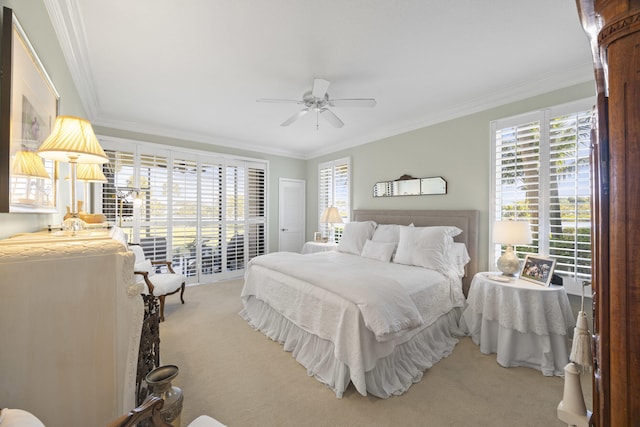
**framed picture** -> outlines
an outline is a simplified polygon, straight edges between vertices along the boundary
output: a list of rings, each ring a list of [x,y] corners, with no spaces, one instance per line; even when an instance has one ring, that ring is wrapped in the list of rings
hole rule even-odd
[[[57,115],[60,97],[24,31],[10,8],[4,7],[2,19],[1,59],[2,75],[0,83],[0,212],[57,213],[57,164],[52,160],[45,160],[37,155],[38,148],[50,133]]]
[[[543,257],[536,255],[527,255],[520,273],[520,278],[544,286],[549,286],[555,267],[555,259]]]
[[[314,235],[314,241],[317,242],[321,242],[322,240],[322,233],[320,232],[315,232]]]

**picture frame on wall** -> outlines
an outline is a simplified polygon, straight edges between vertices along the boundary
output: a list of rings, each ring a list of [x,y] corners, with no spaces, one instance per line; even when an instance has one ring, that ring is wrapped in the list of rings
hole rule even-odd
[[[57,165],[55,161],[44,159],[37,155],[38,148],[50,133],[58,113],[60,96],[22,27],[10,8],[4,7],[2,19],[1,55],[0,64],[2,71],[0,86],[0,212],[45,213],[57,213]]]
[[[548,287],[549,286],[554,272],[556,260],[552,258],[539,256],[540,255],[527,255],[522,266],[520,274],[520,278],[536,284]]]

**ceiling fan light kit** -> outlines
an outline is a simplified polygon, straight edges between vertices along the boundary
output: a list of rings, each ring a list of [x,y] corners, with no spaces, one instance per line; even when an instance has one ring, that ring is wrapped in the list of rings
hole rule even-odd
[[[314,80],[312,89],[304,94],[302,100],[274,99],[258,99],[257,102],[280,103],[293,103],[306,106],[305,108],[296,113],[283,122],[280,126],[286,127],[299,119],[311,111],[316,111],[316,129],[319,129],[318,116],[322,115],[333,127],[340,128],[344,126],[344,122],[334,113],[327,107],[374,107],[376,104],[376,100],[372,98],[332,99],[330,97],[327,91],[330,84],[327,80],[316,78]]]

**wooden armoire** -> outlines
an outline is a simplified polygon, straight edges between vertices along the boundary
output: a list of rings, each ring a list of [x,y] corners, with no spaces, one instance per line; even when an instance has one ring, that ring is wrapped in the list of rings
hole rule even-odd
[[[640,426],[640,0],[577,0],[578,12],[592,47],[597,90],[597,125],[593,155],[594,272],[593,277],[594,325],[593,424],[600,427]]]

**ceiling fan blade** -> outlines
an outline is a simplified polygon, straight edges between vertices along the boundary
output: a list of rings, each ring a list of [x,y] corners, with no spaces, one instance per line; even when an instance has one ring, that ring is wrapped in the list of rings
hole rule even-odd
[[[262,99],[257,99],[256,102],[273,103],[290,103],[303,104],[304,102],[300,100],[279,99],[270,99],[260,98]]]
[[[317,98],[324,98],[330,84],[330,82],[326,80],[317,78],[314,81],[312,91],[312,95]]]
[[[288,126],[309,112],[310,108],[306,108],[302,110],[293,115],[280,125],[280,126],[284,127]]]
[[[376,107],[376,100],[371,98],[357,98],[355,99],[333,99],[329,100],[329,105],[333,107]]]
[[[337,128],[340,128],[344,126],[344,123],[330,110],[326,108],[322,108],[319,113],[332,125]]]

